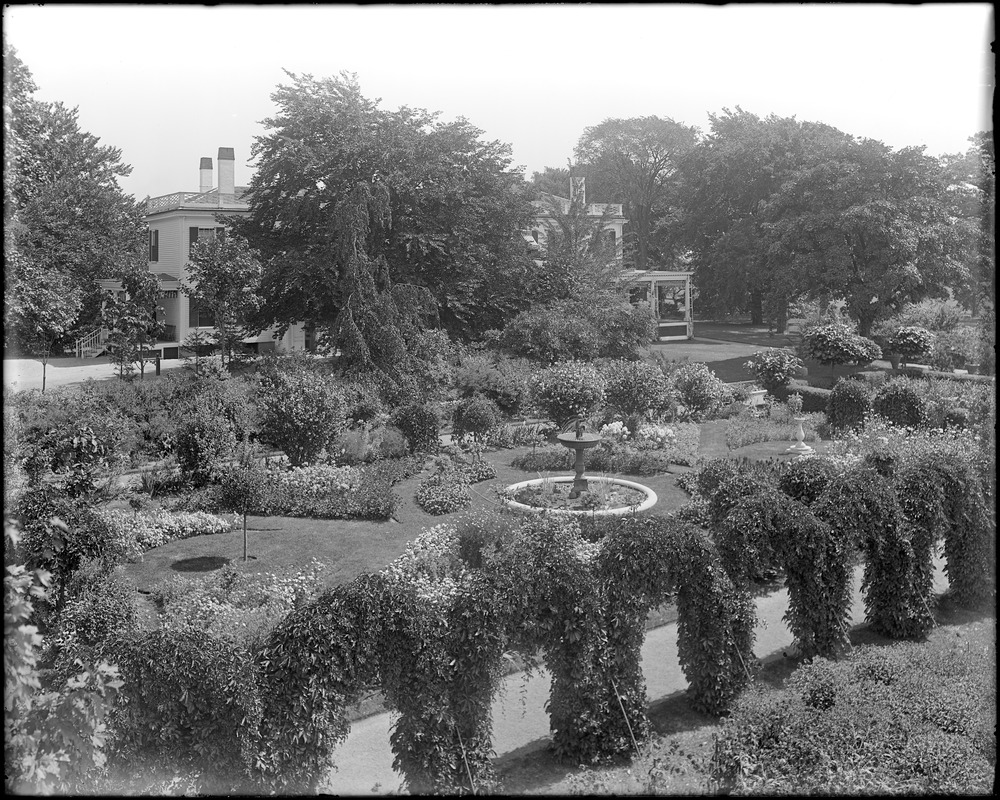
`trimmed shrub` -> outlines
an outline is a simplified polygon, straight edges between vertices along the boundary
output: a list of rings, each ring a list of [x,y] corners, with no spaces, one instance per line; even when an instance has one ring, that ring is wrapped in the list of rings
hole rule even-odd
[[[777,390],[788,385],[791,380],[803,366],[801,359],[789,350],[778,348],[771,348],[754,353],[746,363],[746,367],[752,370],[761,386],[772,394]]]
[[[604,380],[598,371],[591,365],[576,361],[567,361],[552,366],[542,371],[532,380],[531,387],[532,399],[539,409],[562,430],[575,417],[584,417],[600,404],[604,398]]]
[[[454,410],[453,419],[453,435],[459,438],[471,434],[476,441],[480,441],[488,432],[499,425],[501,421],[499,409],[493,401],[481,396],[474,396],[459,401]]]
[[[399,407],[392,415],[392,422],[405,436],[411,453],[423,452],[428,453],[437,453],[440,447],[440,424],[438,416],[434,409],[428,404],[415,403]]]
[[[860,429],[871,411],[872,406],[873,392],[866,384],[861,381],[849,379],[840,379],[834,387],[831,393],[827,408],[827,418],[833,430]]]
[[[924,328],[916,326],[901,326],[891,333],[888,342],[888,346],[891,352],[899,353],[905,361],[920,358],[930,352],[934,342],[934,334]]]
[[[915,427],[923,423],[927,416],[921,396],[915,389],[911,381],[904,378],[890,381],[875,394],[873,405],[874,412],[885,418],[895,425],[905,427],[910,426]]]
[[[811,328],[803,334],[803,344],[808,357],[827,365],[855,363],[865,365],[881,356],[881,348],[873,341],[854,333],[848,325],[841,323],[832,323]]]
[[[730,404],[732,396],[731,391],[727,385],[717,378],[713,372],[703,363],[683,364],[671,373],[670,382],[679,396],[679,401],[684,409],[683,414],[691,419],[696,421],[710,417],[721,407]]]
[[[641,361],[617,360],[607,365],[604,371],[606,382],[605,401],[611,409],[623,415],[642,415],[649,411],[663,407],[669,390],[669,385],[663,373],[656,365]]]

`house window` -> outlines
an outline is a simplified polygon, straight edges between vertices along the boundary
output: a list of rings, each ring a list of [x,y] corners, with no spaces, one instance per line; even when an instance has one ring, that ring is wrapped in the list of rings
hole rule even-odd
[[[149,232],[149,256],[148,260],[151,262],[158,262],[158,230],[152,228]]]
[[[189,327],[193,328],[200,327],[214,327],[215,323],[214,315],[210,309],[204,308],[200,308],[197,300],[192,298],[190,302],[189,311]]]
[[[201,242],[212,241],[221,235],[223,229],[219,227],[206,228],[194,227],[189,227],[189,254],[190,248],[196,242]]]
[[[617,239],[615,230],[608,230],[604,232],[605,242],[611,253],[617,252]]]

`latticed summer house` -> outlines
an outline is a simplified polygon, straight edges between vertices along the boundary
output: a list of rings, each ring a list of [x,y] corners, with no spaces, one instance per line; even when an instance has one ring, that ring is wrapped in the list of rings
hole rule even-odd
[[[621,273],[622,284],[632,303],[650,302],[657,324],[656,341],[683,340],[693,338],[693,328],[691,272],[682,270],[653,269],[640,271],[623,269]],[[556,225],[555,213],[566,214],[574,201],[582,203],[586,216],[603,220],[603,234],[613,248],[619,265],[623,265],[623,230],[628,221],[623,215],[622,204],[586,204],[586,179],[582,177],[570,177],[570,198],[544,193],[541,200],[532,201],[537,210],[531,231],[525,234],[525,240],[542,255]]]
[[[224,227],[216,216],[241,216],[248,213],[247,187],[235,186],[235,157],[233,148],[219,148],[217,185],[214,177],[212,158],[201,158],[199,169],[199,188],[197,192],[183,191],[146,199],[145,221],[148,227],[148,270],[159,279],[161,294],[160,303],[165,332],[153,347],[165,359],[180,357],[182,345],[191,334],[201,331],[207,334],[214,330],[214,320],[180,289],[182,283],[189,283],[187,269],[191,247],[195,242],[215,238]],[[294,325],[281,337],[275,340],[273,328],[243,340],[248,349],[263,352],[271,350],[302,350],[310,344],[302,325]],[[108,331],[99,331],[77,344],[78,355],[100,355]],[[121,284],[113,280],[101,280],[100,285],[108,291],[121,292]]]

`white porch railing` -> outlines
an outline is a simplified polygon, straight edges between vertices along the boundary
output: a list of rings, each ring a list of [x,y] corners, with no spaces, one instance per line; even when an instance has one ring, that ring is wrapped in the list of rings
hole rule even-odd
[[[109,331],[106,329],[100,328],[82,337],[76,341],[76,354],[77,358],[90,357],[94,357],[103,349],[103,345],[107,338]]]

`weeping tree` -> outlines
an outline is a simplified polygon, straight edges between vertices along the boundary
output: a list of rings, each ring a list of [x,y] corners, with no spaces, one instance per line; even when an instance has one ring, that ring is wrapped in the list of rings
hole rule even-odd
[[[250,187],[250,214],[232,222],[233,233],[242,235],[262,259],[261,307],[255,319],[261,329],[276,324],[281,331],[298,321],[316,329],[320,346],[340,353],[349,366],[376,367],[391,375],[407,371],[412,355],[407,346],[418,328],[439,325],[462,337],[499,324],[526,304],[522,291],[531,266],[521,234],[531,211],[520,176],[511,171],[507,146],[479,140],[480,132],[463,120],[442,124],[432,112],[405,108],[390,112],[363,96],[356,78],[349,74],[323,79],[289,74],[291,81],[271,94],[280,112],[264,123],[269,132],[256,140],[251,151],[258,165]]]

